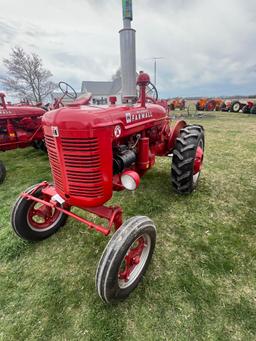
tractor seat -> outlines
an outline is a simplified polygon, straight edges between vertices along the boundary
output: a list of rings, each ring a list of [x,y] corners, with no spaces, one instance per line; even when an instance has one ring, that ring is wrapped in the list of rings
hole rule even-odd
[[[77,98],[74,102],[67,104],[65,105],[68,107],[72,107],[84,105],[88,105],[91,99],[92,95],[91,93],[85,93],[87,94],[83,94]]]

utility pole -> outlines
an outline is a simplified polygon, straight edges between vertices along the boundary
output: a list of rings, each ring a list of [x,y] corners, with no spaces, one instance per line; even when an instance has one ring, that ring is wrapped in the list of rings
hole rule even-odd
[[[154,60],[154,85],[156,86],[157,69],[157,60],[164,59],[164,57],[152,57],[154,58],[150,58]]]

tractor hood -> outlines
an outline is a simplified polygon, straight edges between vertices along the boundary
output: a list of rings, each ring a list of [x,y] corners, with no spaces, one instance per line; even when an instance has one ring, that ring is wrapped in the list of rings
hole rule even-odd
[[[44,126],[53,127],[57,127],[62,130],[80,130],[87,129],[104,128],[112,126],[119,125],[124,129],[143,126],[145,129],[145,124],[150,123],[150,125],[167,117],[165,109],[160,105],[148,103],[147,102],[146,107],[141,107],[139,103],[132,107],[126,106],[103,106],[99,107],[91,106],[83,106],[71,108],[63,108],[48,112],[45,113],[42,120]]]
[[[37,116],[35,117],[42,116],[46,111],[43,109],[38,107],[24,106],[7,106],[6,109],[0,107],[0,119],[17,118],[26,117],[31,116],[29,117]]]

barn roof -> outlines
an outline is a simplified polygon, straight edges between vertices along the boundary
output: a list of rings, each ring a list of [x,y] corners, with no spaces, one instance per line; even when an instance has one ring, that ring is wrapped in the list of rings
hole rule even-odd
[[[81,91],[82,93],[86,92],[90,92],[94,96],[107,96],[116,95],[121,89],[121,78],[118,78],[112,81],[84,81],[82,82]]]

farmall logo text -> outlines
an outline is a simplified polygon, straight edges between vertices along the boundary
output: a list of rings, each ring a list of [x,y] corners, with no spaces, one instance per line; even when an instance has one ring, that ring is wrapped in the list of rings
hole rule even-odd
[[[143,120],[143,119],[152,118],[153,116],[152,112],[148,111],[137,111],[139,112],[131,113],[125,113],[126,121],[127,124],[131,123]]]

